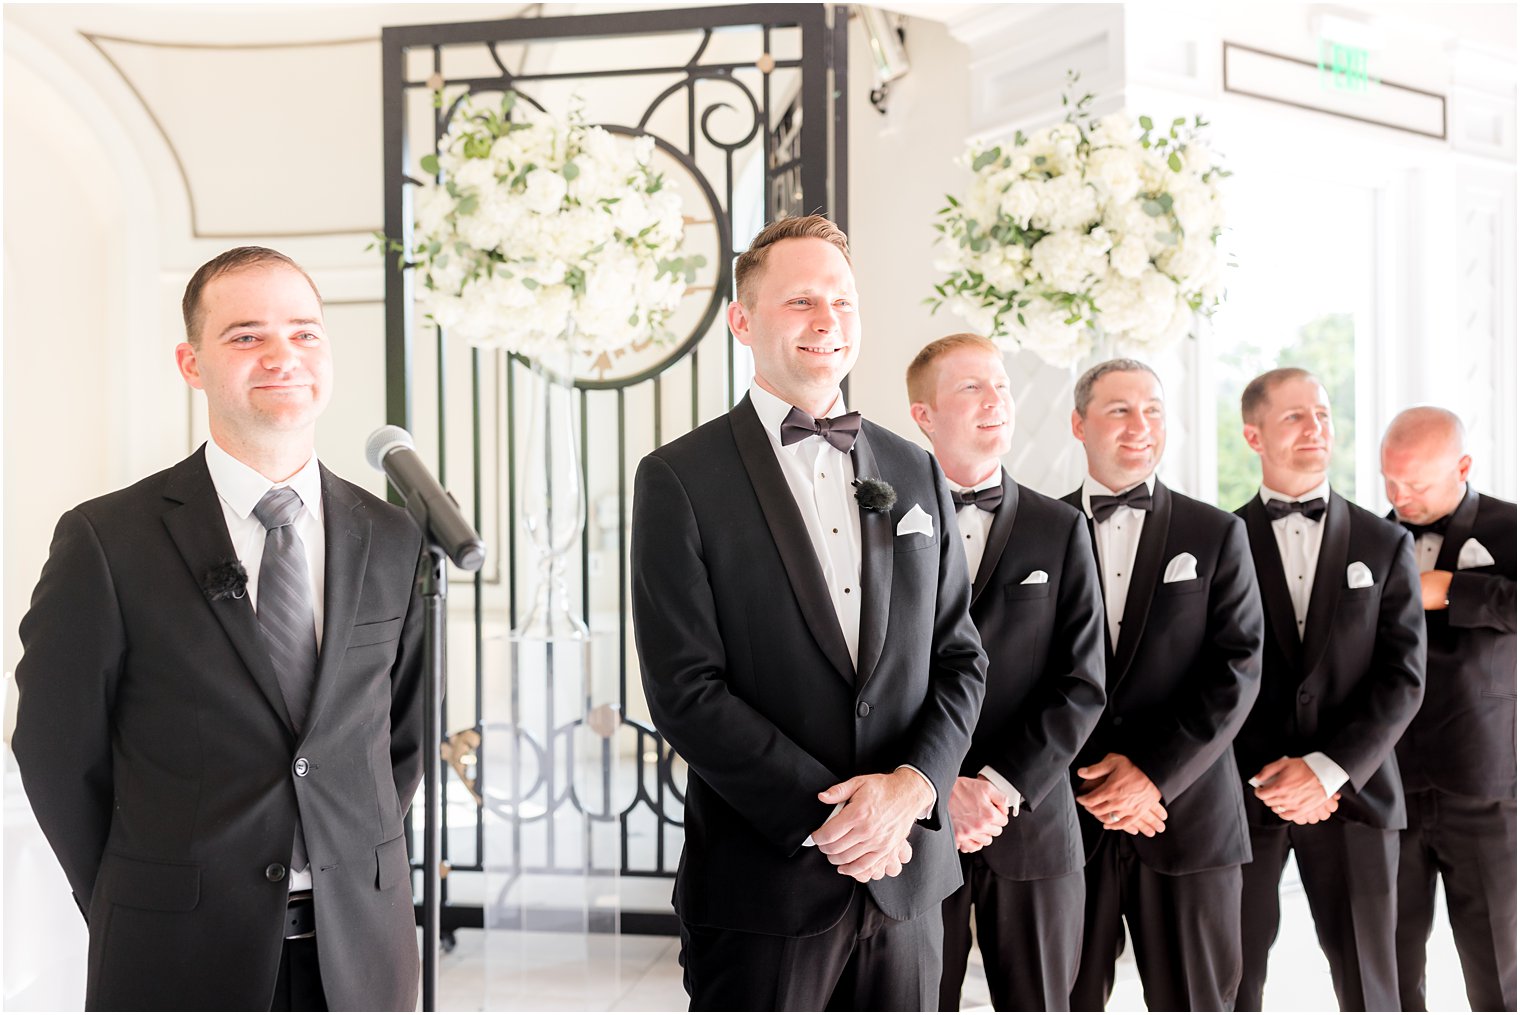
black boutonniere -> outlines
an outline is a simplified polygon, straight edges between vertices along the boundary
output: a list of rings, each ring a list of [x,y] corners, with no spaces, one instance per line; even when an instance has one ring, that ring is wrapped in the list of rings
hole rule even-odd
[[[203,590],[210,600],[241,599],[246,595],[248,578],[247,571],[238,559],[230,559],[216,564],[207,571],[203,583]]]
[[[884,512],[889,510],[896,504],[897,496],[893,486],[880,479],[868,477],[854,480],[855,496],[861,507],[866,510]]]

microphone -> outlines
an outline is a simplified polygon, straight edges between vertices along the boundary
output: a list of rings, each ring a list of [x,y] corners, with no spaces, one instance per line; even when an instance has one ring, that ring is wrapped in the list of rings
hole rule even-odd
[[[439,484],[416,453],[412,436],[401,427],[386,425],[370,434],[366,446],[366,459],[373,468],[384,473],[404,499],[406,507],[426,536],[440,547],[453,563],[465,571],[478,572],[485,561],[485,546],[480,536],[466,519],[452,495]]]

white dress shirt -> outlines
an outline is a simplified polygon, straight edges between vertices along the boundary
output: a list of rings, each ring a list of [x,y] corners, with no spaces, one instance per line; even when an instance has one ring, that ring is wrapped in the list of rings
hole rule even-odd
[[[1293,513],[1271,522],[1295,615],[1297,635],[1302,640],[1310,604],[1325,525],[1323,518],[1313,521],[1301,513]],[[1315,751],[1304,755],[1303,759],[1322,785],[1328,798],[1350,778],[1344,769],[1322,752]],[[1263,503],[1275,499],[1287,502],[1324,499],[1328,510],[1330,486],[1328,479],[1296,498],[1263,486],[1259,494]]]
[[[257,609],[258,582],[267,530],[253,512],[260,499],[275,486],[289,486],[300,496],[303,506],[294,523],[305,550],[317,640],[319,651],[323,632],[325,576],[325,532],[323,527],[320,474],[315,454],[298,472],[285,482],[277,484],[223,450],[214,440],[207,440],[205,458],[213,485],[217,491],[234,552],[248,574],[246,589],[250,607]],[[310,868],[290,874],[289,891],[308,890],[312,887]]]
[[[1098,559],[1111,646],[1117,647],[1134,564],[1143,527],[1148,512],[1121,505],[1103,523],[1094,522],[1094,541]],[[1112,490],[1089,475],[1083,479],[1082,506],[1088,517],[1092,519],[1091,500],[1093,496],[1114,496],[1126,491]],[[1154,496],[1155,477],[1153,473],[1143,481],[1148,491]]]
[[[968,575],[974,583],[983,557],[994,514],[971,504],[959,508],[956,515],[957,525],[963,536],[962,545],[965,551],[968,567]],[[951,483],[952,489],[963,494],[978,492],[1002,485],[1003,470],[1000,464],[985,478],[968,489]]]
[[[962,545],[966,554],[969,578],[974,582],[983,558],[994,514],[972,504],[959,508],[956,517],[958,527],[963,536]],[[1010,816],[1017,817],[1023,800],[1022,795],[1007,779],[990,766],[983,766],[978,774],[986,779],[1008,799]],[[952,485],[953,489],[963,493],[974,493],[1002,485],[1003,468],[999,464],[986,478],[969,488]]]
[[[860,627],[862,538],[859,508],[853,484],[856,477],[851,455],[840,451],[816,434],[786,446],[781,443],[780,426],[794,407],[752,382],[749,388],[750,399],[792,493],[822,571],[853,665],[857,665]],[[824,414],[828,418],[848,412],[841,392]],[[937,800],[937,792],[928,778],[914,766],[902,764],[923,778]],[[921,820],[933,813],[933,799],[927,811],[920,815]],[[810,835],[803,845],[814,845]],[[834,815],[844,806],[836,805]]]

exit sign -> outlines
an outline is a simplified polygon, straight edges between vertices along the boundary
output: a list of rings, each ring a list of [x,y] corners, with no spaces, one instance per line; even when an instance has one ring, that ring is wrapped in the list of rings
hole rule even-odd
[[[1336,42],[1322,38],[1319,43],[1318,69],[1321,89],[1346,93],[1365,93],[1381,82],[1369,74],[1369,53],[1367,49]]]

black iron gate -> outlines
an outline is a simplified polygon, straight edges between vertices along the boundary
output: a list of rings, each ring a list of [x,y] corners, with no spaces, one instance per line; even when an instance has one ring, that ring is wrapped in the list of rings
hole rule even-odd
[[[846,228],[846,6],[767,4],[388,28],[383,33],[386,235],[410,246],[412,188],[447,125],[453,98],[464,92],[514,92],[535,106],[559,113],[579,101],[587,120],[622,135],[654,137],[658,166],[683,192],[689,250],[707,254],[706,272],[690,290],[674,322],[676,342],[640,347],[578,363],[576,383],[589,516],[571,588],[599,640],[595,653],[607,670],[607,700],[596,704],[589,721],[605,744],[600,785],[573,787],[567,773],[570,739],[586,717],[518,729],[536,763],[538,786],[552,786],[545,814],[513,814],[524,869],[555,871],[551,812],[568,806],[618,829],[602,847],[592,846],[592,868],[646,879],[672,877],[681,846],[683,765],[651,726],[642,699],[628,623],[628,528],[632,471],[646,452],[730,408],[749,382],[748,352],[731,340],[722,313],[731,295],[733,247],[780,215],[822,211]],[[516,623],[534,577],[529,553],[518,553],[517,477],[528,368],[516,356],[454,344],[414,310],[409,275],[393,260],[386,269],[387,420],[410,430],[490,544],[491,557],[478,576],[452,584],[448,729],[459,731],[446,749],[443,927],[480,926],[480,908],[458,882],[482,871],[483,815],[473,779],[486,683],[503,677],[502,635]],[[653,906],[647,915],[625,908],[623,930],[672,932],[673,917]]]

